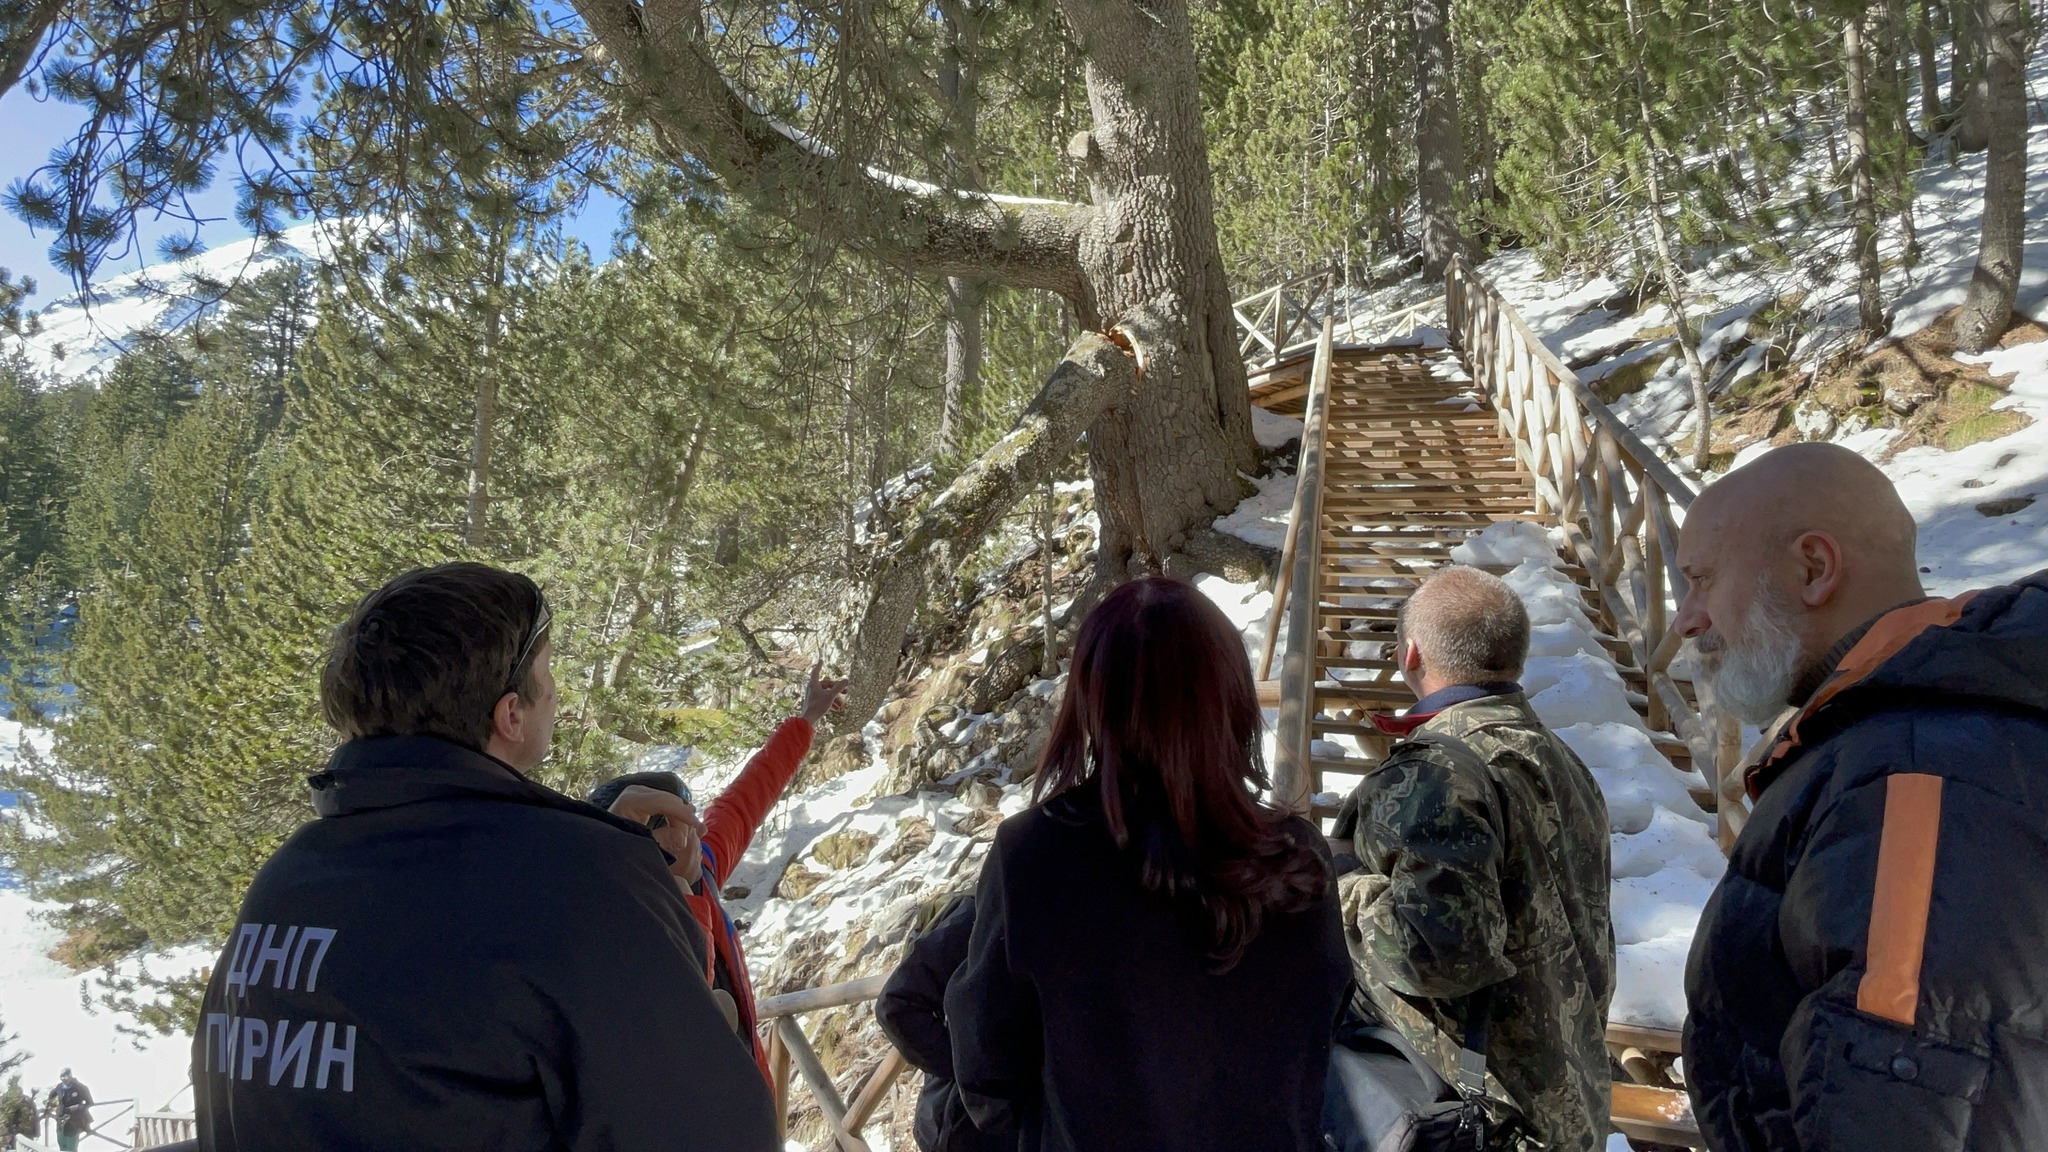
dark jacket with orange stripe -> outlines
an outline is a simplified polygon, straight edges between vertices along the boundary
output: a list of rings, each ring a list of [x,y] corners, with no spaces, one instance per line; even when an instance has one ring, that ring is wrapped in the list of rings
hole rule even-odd
[[[1749,781],[1756,806],[1701,921],[1689,962],[1685,1071],[1703,1133],[1720,1152],[1941,1152],[2048,1149],[2048,616],[2048,571],[2008,586],[1904,607],[1878,618],[1852,646]]]

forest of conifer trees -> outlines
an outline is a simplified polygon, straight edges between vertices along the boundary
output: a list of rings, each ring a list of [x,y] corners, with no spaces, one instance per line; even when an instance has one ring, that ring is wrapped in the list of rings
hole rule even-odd
[[[1860,286],[1860,326],[1873,339],[1889,328],[1878,242],[1914,236],[1913,181],[1923,166],[1988,152],[1982,254],[1956,334],[1972,350],[2006,330],[2020,276],[2029,95],[2022,77],[2043,17],[2021,0],[959,0],[754,4],[673,0],[366,0],[108,4],[42,0],[0,13],[0,98],[55,101],[77,121],[77,136],[43,166],[13,162],[5,201],[80,287],[127,258],[140,220],[187,217],[199,189],[232,185],[240,224],[260,238],[314,217],[333,227],[332,257],[222,284],[204,319],[138,335],[104,374],[69,377],[16,352],[0,363],[0,543],[9,703],[18,719],[56,729],[54,752],[0,772],[35,821],[0,821],[0,859],[61,912],[76,965],[220,937],[252,872],[303,816],[302,778],[329,748],[306,672],[354,597],[400,569],[477,558],[532,573],[552,601],[563,719],[546,780],[576,792],[647,746],[749,747],[826,644],[855,679],[848,731],[871,717],[948,583],[974,579],[981,538],[1052,478],[1092,478],[1101,530],[1092,587],[1180,563],[1259,473],[1231,300],[1314,270],[1360,292],[1508,249],[1532,249],[1549,269],[1621,268],[1639,300],[1666,300],[1698,403],[1709,403],[1689,277],[1718,251],[1772,252],[1785,233],[1846,226],[1850,241],[1826,274]],[[626,204],[610,250],[592,251],[566,232],[598,192]],[[0,272],[0,320],[27,333],[42,299]],[[903,500],[896,479],[928,464],[944,505]],[[1093,336],[1122,325],[1145,374]]]

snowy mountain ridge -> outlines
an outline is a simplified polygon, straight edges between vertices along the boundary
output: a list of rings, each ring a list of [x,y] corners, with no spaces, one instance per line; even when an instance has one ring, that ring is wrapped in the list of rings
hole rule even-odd
[[[0,351],[20,351],[36,371],[55,380],[100,379],[142,334],[170,331],[212,314],[235,285],[250,281],[273,269],[296,263],[321,263],[333,254],[347,234],[344,224],[313,222],[289,228],[270,239],[254,237],[221,246],[188,258],[156,264],[108,278],[54,302],[36,313],[33,335],[0,339]]]

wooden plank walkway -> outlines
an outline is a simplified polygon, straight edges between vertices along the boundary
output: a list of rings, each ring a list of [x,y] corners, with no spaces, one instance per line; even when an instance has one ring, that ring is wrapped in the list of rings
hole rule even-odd
[[[1334,815],[1333,798],[1350,787],[1355,777],[1369,771],[1390,745],[1371,720],[1404,709],[1415,700],[1400,678],[1391,643],[1400,606],[1428,574],[1448,563],[1453,547],[1498,520],[1556,523],[1555,515],[1541,507],[1535,484],[1484,391],[1468,381],[1455,354],[1404,348],[1332,349],[1320,455],[1313,640],[1308,676],[1307,733],[1315,740],[1352,744],[1341,757],[1322,745],[1305,758],[1314,813]],[[1618,1131],[1648,1146],[1699,1147],[1700,1139],[1685,1094],[1664,1082],[1615,1082],[1612,1119]],[[1688,742],[1655,724],[1643,672],[1583,565],[1561,556],[1563,570],[1580,585],[1585,608],[1662,752],[1682,769],[1690,765]],[[1677,1046],[1675,1033],[1650,1028],[1610,1028],[1609,1043],[1622,1067],[1646,1080],[1661,1081]],[[1311,394],[1307,370],[1254,383],[1252,402],[1282,414],[1303,417]],[[1698,795],[1711,806],[1711,791]]]

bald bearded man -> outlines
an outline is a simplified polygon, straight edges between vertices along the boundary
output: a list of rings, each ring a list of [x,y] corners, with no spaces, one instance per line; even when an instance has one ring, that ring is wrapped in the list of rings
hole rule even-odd
[[[1708,488],[1689,509],[1677,556],[1691,584],[1674,625],[1692,641],[1720,707],[1759,725],[1797,707],[1746,782],[1755,807],[1701,920],[1688,966],[1685,1074],[1704,1136],[1718,1152],[1937,1152],[2048,1149],[2048,771],[2048,573],[1951,599],[1927,599],[1917,577],[1914,524],[1886,476],[1856,454],[1829,444],[1779,447]]]

